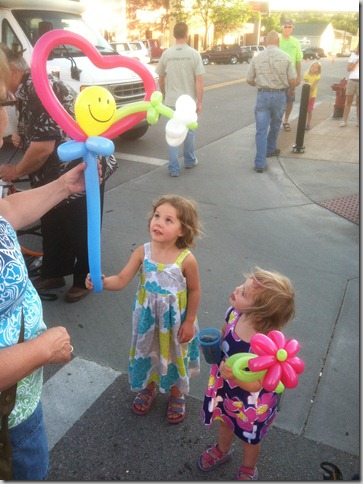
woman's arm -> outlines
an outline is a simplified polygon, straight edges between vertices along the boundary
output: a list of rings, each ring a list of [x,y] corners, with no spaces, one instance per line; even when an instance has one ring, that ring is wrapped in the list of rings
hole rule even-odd
[[[0,200],[0,213],[12,226],[16,230],[25,226],[37,220],[52,208],[64,199],[74,193],[81,192],[85,190],[84,176],[83,172],[86,167],[86,163],[82,163],[66,173],[56,180],[41,187],[20,192],[18,192]],[[100,164],[99,166],[99,175],[100,173]]]
[[[14,180],[23,176],[31,174],[41,168],[46,162],[55,149],[55,141],[44,141],[34,142],[33,140],[28,148],[19,162],[15,164],[2,164],[0,167],[0,175],[3,180],[7,181]]]
[[[182,270],[186,279],[187,289],[187,309],[186,316],[183,323],[180,327],[178,334],[179,342],[182,343],[188,342],[194,337],[194,323],[197,317],[197,313],[200,300],[200,285],[199,272],[197,262],[193,254],[191,253],[184,259]]]
[[[67,331],[64,327],[55,327],[47,330],[39,336],[31,340],[8,347],[0,349],[0,392],[5,390],[37,369],[46,364],[59,364],[69,362],[71,352],[70,337]]]

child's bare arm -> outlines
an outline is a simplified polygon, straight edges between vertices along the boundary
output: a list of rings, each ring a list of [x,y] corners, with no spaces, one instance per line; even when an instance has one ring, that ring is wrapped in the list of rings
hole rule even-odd
[[[140,246],[131,256],[129,260],[125,266],[117,275],[107,276],[108,277],[102,276],[103,288],[104,290],[117,291],[124,289],[136,274],[140,267],[143,261],[144,253],[144,247]],[[93,284],[90,278],[90,276],[88,273],[86,280],[86,285],[87,289],[92,290],[93,288]]]
[[[179,339],[180,343],[186,342],[192,340],[194,333],[194,323],[197,316],[197,313],[200,300],[200,285],[198,265],[193,254],[189,254],[183,262],[183,273],[186,279],[187,287],[187,311],[185,319],[179,330]]]
[[[260,391],[262,387],[262,383],[258,380],[253,382],[245,382],[240,380],[235,377],[233,373],[231,368],[226,365],[224,361],[222,361],[220,365],[219,370],[223,379],[228,380],[232,382],[236,385],[245,390],[251,393]]]

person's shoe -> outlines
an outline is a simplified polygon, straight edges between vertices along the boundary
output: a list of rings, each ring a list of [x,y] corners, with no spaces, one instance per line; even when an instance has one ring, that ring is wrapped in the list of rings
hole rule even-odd
[[[185,166],[186,169],[190,169],[195,167],[198,163],[198,159],[194,159],[196,160],[194,161],[193,165]]]
[[[243,480],[258,480],[258,476],[259,478],[257,467],[254,469],[243,466],[239,466],[236,480],[240,481]]]
[[[266,157],[271,157],[278,156],[280,154],[281,150],[277,148],[275,151],[267,154]]]
[[[38,277],[32,281],[33,285],[34,286],[36,290],[44,290],[60,288],[65,286],[66,284],[65,280],[63,277],[51,278],[46,278]]]
[[[264,169],[262,168],[258,168],[255,166],[254,165],[254,170],[258,173],[263,173],[264,171]]]
[[[178,177],[180,176],[180,172],[173,172],[168,174],[172,177]]]
[[[68,291],[65,297],[65,301],[69,303],[72,303],[77,302],[90,294],[90,292],[88,289],[74,286],[72,286]]]
[[[347,125],[348,124],[344,121],[343,120],[340,124],[340,127],[346,127]]]

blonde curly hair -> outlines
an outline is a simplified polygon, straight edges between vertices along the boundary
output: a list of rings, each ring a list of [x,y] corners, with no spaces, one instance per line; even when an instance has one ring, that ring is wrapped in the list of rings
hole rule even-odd
[[[272,330],[280,330],[291,320],[295,317],[295,293],[291,281],[285,276],[277,272],[272,272],[256,267],[255,271],[245,275],[246,279],[250,278],[254,281],[252,296],[254,305],[243,312],[253,320],[255,330],[265,334]]]

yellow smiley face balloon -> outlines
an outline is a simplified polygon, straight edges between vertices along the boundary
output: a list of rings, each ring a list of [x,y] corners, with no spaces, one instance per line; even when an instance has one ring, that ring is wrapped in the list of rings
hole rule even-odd
[[[116,110],[116,103],[111,93],[105,88],[97,86],[90,86],[81,91],[77,97],[75,103],[75,116],[79,125],[88,136],[96,136],[101,134],[107,130],[113,123]]]

